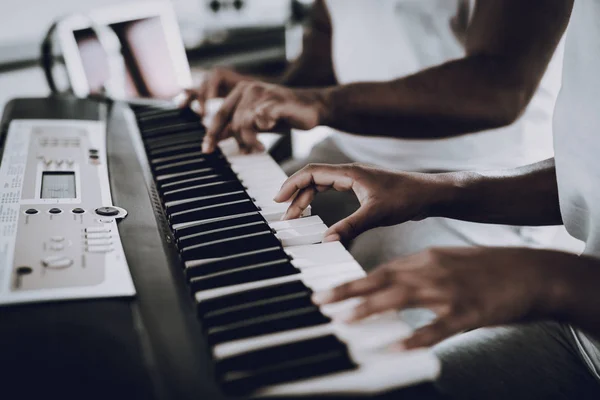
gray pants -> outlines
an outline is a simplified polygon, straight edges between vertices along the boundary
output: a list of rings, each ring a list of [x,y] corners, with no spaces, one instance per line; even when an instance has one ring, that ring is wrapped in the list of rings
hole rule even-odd
[[[450,338],[434,348],[442,363],[442,374],[435,384],[438,392],[457,399],[574,399],[600,399],[600,384],[590,372],[581,357],[569,329],[557,323],[548,323],[479,329]],[[530,230],[526,228],[478,224],[441,218],[431,218],[424,221],[407,223],[391,227],[378,228],[362,234],[350,245],[350,250],[359,263],[368,270],[383,262],[423,250],[432,246],[465,246],[476,245],[509,246],[537,245],[537,239],[545,235],[544,230]],[[356,210],[359,205],[353,194],[330,191],[318,195],[312,204],[314,213],[320,216],[329,226]],[[308,159],[291,161],[283,165],[286,173],[291,174],[309,163],[326,163],[337,164],[354,162],[339,150],[331,139],[326,139],[313,149]],[[422,325],[432,316],[423,311],[413,312],[409,311],[402,316],[414,325]],[[411,399],[410,393],[398,397],[404,399]]]

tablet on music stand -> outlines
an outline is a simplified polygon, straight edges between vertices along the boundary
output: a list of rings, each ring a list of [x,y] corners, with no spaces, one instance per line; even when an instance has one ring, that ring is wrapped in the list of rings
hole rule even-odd
[[[74,15],[62,20],[57,27],[57,33],[71,85],[74,94],[80,97],[104,94],[114,98],[130,100],[141,99],[171,99],[192,84],[191,73],[174,11],[169,2],[141,2],[96,10],[84,16]],[[113,38],[118,38],[116,57],[119,61],[115,64],[115,54],[106,50],[106,42],[110,42]],[[99,26],[103,28],[100,32],[110,29],[108,37],[98,38]],[[109,80],[115,89],[110,93],[103,93]]]

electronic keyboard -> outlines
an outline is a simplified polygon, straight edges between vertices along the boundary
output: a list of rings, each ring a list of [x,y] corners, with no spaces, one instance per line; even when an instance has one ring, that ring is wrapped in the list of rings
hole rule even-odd
[[[154,398],[168,393],[165,398],[219,397],[225,395],[260,397],[264,396],[371,395],[434,379],[439,372],[439,362],[429,350],[393,351],[389,347],[411,332],[395,311],[379,315],[359,323],[347,324],[334,320],[336,314],[356,305],[357,299],[319,307],[311,302],[311,293],[365,276],[365,272],[339,242],[320,243],[327,226],[307,209],[300,220],[280,221],[289,204],[277,204],[272,199],[287,176],[268,154],[241,154],[234,140],[224,141],[212,155],[200,151],[204,130],[200,119],[190,111],[158,106],[130,106],[121,102],[106,106],[89,100],[57,99],[16,100],[8,104],[2,127],[6,134],[11,121],[24,118],[104,121],[107,129],[107,158],[113,205],[129,213],[118,225],[119,235],[137,293],[136,297],[1,307],[0,318],[13,323],[9,329],[0,323],[0,339],[18,340],[23,334],[14,323],[31,320],[39,334],[52,323],[40,310],[49,310],[93,338],[114,324],[111,335],[94,343],[81,335],[64,350],[84,367],[90,358],[87,350],[77,354],[77,347],[88,344],[104,351],[107,359],[93,365],[94,372],[110,381],[113,372],[105,371],[122,363],[140,380],[131,387],[138,387],[145,378]],[[38,344],[42,354],[57,351]]]

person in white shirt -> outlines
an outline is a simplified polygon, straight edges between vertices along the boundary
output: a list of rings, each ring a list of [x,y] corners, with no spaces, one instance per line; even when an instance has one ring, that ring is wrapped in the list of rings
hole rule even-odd
[[[564,223],[570,234],[586,243],[582,255],[539,249],[496,247],[462,248],[436,248],[392,261],[377,268],[366,277],[314,295],[315,304],[328,304],[355,297],[363,298],[356,307],[338,318],[352,322],[386,310],[418,306],[432,309],[438,315],[433,322],[415,331],[400,344],[404,350],[433,345],[442,362],[442,373],[435,385],[437,392],[425,398],[439,398],[442,394],[459,399],[600,399],[600,197],[600,74],[600,2],[596,0],[564,0],[567,15],[573,9],[566,37],[562,88],[555,108],[554,125],[554,158],[519,168],[487,172],[463,172],[428,174],[393,171],[358,165],[319,165],[306,167],[288,179],[276,197],[276,201],[288,201],[297,192],[308,193],[305,199],[295,198],[290,208],[290,217],[295,216],[315,194],[318,188],[352,191],[358,195],[361,205],[352,222],[337,224],[326,233],[328,240],[348,238],[374,226],[401,223],[415,218],[444,217],[484,223],[537,225]]]
[[[192,95],[192,106],[202,114],[206,99],[226,95],[226,100],[208,132],[204,150],[211,152],[219,140],[234,135],[245,148],[259,147],[256,132],[284,126],[307,129],[320,125],[328,125],[333,134],[314,148],[307,159],[288,163],[284,168],[289,174],[310,163],[335,163],[364,162],[397,170],[420,171],[452,171],[476,168],[489,169],[518,166],[552,157],[551,117],[560,84],[561,50],[552,58],[563,32],[560,21],[563,7],[559,2],[489,0],[475,3],[467,0],[316,0],[311,26],[306,33],[302,54],[287,70],[277,86],[223,69],[214,71]],[[488,225],[437,218],[374,230],[361,236],[350,248],[359,263],[368,270],[382,262],[436,245],[547,245],[555,230]],[[330,225],[355,211],[358,205],[353,197],[346,194],[329,193],[316,199],[312,209]],[[539,23],[514,25],[512,19],[525,20],[540,13]]]

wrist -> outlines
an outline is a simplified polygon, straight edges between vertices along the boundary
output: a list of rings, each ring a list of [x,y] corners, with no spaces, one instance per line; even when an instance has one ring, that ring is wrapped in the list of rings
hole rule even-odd
[[[314,89],[318,112],[318,125],[323,126],[332,126],[334,119],[335,90],[335,87],[328,87],[324,88]]]
[[[475,174],[464,172],[450,173],[427,174],[427,179],[431,182],[428,197],[427,217],[450,217],[456,214],[455,210],[470,202],[469,198],[472,197],[474,181],[476,178]]]

